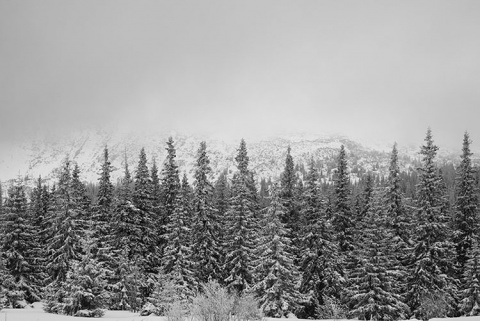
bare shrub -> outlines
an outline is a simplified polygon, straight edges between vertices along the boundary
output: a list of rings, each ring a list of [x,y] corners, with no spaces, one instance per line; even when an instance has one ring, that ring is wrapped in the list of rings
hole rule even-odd
[[[253,295],[247,294],[240,296],[229,293],[226,288],[222,287],[216,281],[211,281],[202,286],[203,292],[194,297],[191,314],[194,320],[199,321],[248,321],[261,320],[263,316],[257,306],[257,303]]]
[[[445,294],[441,293],[426,293],[420,301],[420,305],[416,313],[416,317],[422,320],[426,321],[432,318],[441,318],[446,317],[448,312],[449,306]]]
[[[233,309],[234,303],[234,297],[229,294],[227,290],[214,281],[209,281],[207,284],[203,285],[203,293],[199,294],[193,299],[192,312],[192,316],[199,321],[223,321],[230,320],[230,315]]]
[[[167,321],[184,321],[188,314],[188,311],[181,302],[177,301],[170,305],[165,314],[167,319]]]
[[[258,306],[257,301],[252,294],[246,294],[236,298],[232,313],[232,320],[237,321],[249,321],[262,320],[263,316]]]

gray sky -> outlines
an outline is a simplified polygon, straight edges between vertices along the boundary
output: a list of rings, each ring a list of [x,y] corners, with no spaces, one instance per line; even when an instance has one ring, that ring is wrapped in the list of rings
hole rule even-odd
[[[214,132],[237,137],[266,134],[284,129],[291,131],[337,131],[354,137],[421,144],[428,126],[432,127],[434,138],[439,146],[461,146],[463,132],[468,129],[475,144],[480,145],[480,1],[199,1],[105,1],[36,1],[0,0],[0,140],[10,140],[22,133],[56,128],[61,131],[112,123],[133,128],[158,127],[166,130]]]

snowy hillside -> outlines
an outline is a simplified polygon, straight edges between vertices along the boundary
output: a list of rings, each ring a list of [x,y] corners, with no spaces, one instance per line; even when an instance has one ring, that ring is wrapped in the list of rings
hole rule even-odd
[[[51,138],[40,138],[10,147],[0,156],[0,179],[4,182],[21,176],[31,180],[35,179],[40,175],[48,181],[56,177],[56,170],[66,157],[80,165],[83,179],[89,183],[97,180],[104,146],[108,146],[110,157],[114,170],[112,175],[114,181],[122,176],[125,155],[131,170],[135,169],[140,149],[144,146],[150,163],[154,158],[160,167],[166,155],[165,142],[170,135],[174,138],[177,154],[177,160],[181,171],[192,177],[196,154],[200,141],[206,140],[212,168],[216,174],[226,169],[231,175],[234,170],[234,159],[239,140],[230,140],[201,136],[191,136],[174,133],[121,133],[113,131],[85,131],[66,136]],[[325,134],[321,135],[304,134],[280,135],[268,138],[251,139],[246,141],[252,169],[256,172],[258,178],[277,178],[283,169],[287,149],[289,145],[296,164],[306,166],[312,157],[327,178],[334,165],[340,145],[345,144],[354,181],[358,172],[375,171],[386,174],[391,146],[385,145],[374,148],[363,145],[344,136]],[[410,157],[416,157],[418,149],[400,148],[401,167],[405,171],[411,166]]]

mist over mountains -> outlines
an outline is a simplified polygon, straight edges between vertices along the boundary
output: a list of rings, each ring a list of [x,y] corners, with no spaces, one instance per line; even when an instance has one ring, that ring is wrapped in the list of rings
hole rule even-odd
[[[123,174],[125,159],[130,169],[134,170],[138,161],[138,155],[141,148],[145,148],[150,166],[155,159],[160,168],[166,156],[165,148],[168,137],[173,136],[177,153],[177,160],[181,174],[185,172],[189,178],[193,177],[194,166],[197,150],[201,141],[206,141],[214,176],[225,170],[233,175],[235,163],[234,159],[240,140],[222,138],[205,135],[192,135],[172,132],[168,133],[149,132],[145,133],[123,133],[111,130],[85,130],[69,135],[50,137],[41,137],[8,147],[0,157],[0,179],[4,182],[22,177],[27,183],[41,176],[46,182],[56,179],[56,173],[61,164],[67,157],[80,166],[82,179],[87,182],[96,182],[102,159],[103,147],[108,147],[113,168],[112,179],[115,183]],[[268,178],[276,179],[283,169],[288,146],[299,170],[306,166],[312,158],[322,172],[322,179],[328,181],[336,164],[336,159],[340,145],[344,145],[348,153],[348,160],[351,173],[351,178],[354,182],[362,173],[371,172],[382,175],[387,171],[390,152],[393,144],[370,144],[336,134],[322,134],[296,133],[246,139],[252,170],[256,173],[257,179]],[[414,162],[418,157],[419,146],[423,143],[420,137],[418,146],[399,146],[400,166],[402,171],[408,171],[415,168]],[[456,162],[459,158],[458,153],[442,149],[440,145],[439,162]]]

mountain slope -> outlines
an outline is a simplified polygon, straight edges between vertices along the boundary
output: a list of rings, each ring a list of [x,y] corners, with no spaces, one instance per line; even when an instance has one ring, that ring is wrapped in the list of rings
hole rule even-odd
[[[66,157],[80,165],[83,180],[90,182],[97,181],[103,155],[103,146],[108,146],[111,161],[114,168],[112,175],[114,182],[122,176],[125,158],[131,170],[135,170],[140,148],[145,147],[150,166],[154,158],[161,169],[166,155],[165,142],[170,135],[174,138],[177,155],[180,172],[186,172],[188,177],[192,178],[197,150],[201,140],[206,140],[212,168],[216,175],[226,169],[231,176],[235,170],[235,155],[240,140],[226,140],[208,137],[183,135],[175,133],[122,133],[111,131],[83,131],[71,135],[52,138],[41,138],[10,147],[0,158],[0,177],[4,182],[19,177],[25,177],[29,180],[36,179],[40,174],[47,182],[56,178],[56,171]],[[337,154],[341,144],[345,145],[353,180],[362,172],[372,171],[384,174],[387,170],[390,146],[375,149],[361,144],[344,136],[334,135],[286,135],[247,141],[247,145],[251,168],[255,171],[257,178],[277,178],[283,169],[287,149],[289,145],[295,163],[304,168],[312,158],[322,171],[324,179],[329,179],[335,167]],[[401,157],[402,169],[407,171],[412,165],[412,158],[416,157],[416,151],[406,149]]]

